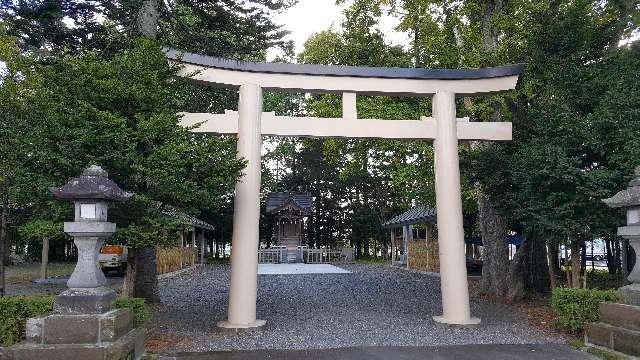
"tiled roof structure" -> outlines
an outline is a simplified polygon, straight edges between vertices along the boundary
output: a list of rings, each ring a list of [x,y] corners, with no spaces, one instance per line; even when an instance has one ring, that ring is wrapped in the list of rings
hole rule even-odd
[[[175,220],[184,225],[189,225],[194,227],[199,228],[210,230],[214,230],[213,225],[201,220],[182,211],[170,205],[162,203],[158,201],[153,201],[151,207],[163,215]]]
[[[401,214],[396,216],[385,222],[382,225],[383,228],[390,228],[401,227],[407,225],[421,224],[425,223],[432,224],[436,222],[436,210],[432,208],[423,206],[416,206]]]

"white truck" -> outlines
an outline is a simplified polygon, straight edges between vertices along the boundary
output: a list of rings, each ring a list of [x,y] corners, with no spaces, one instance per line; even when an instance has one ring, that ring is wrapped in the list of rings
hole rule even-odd
[[[106,273],[110,271],[115,271],[119,274],[125,274],[127,266],[128,248],[122,245],[104,245],[101,250],[99,256],[99,263],[102,270]]]

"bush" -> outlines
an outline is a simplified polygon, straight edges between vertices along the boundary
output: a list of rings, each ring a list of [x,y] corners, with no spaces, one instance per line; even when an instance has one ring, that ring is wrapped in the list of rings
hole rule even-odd
[[[587,288],[612,289],[616,289],[624,285],[624,276],[620,273],[610,274],[608,270],[600,269],[588,269],[587,274]]]
[[[553,292],[551,300],[551,306],[556,317],[555,321],[555,325],[560,328],[571,333],[579,333],[583,331],[587,323],[599,321],[599,304],[602,302],[612,302],[617,301],[618,297],[615,290],[582,289],[566,288],[556,288]]]
[[[50,296],[10,296],[8,297],[0,297],[0,346],[8,346],[18,342],[24,338],[25,332],[26,319],[42,315],[52,311],[53,307],[54,298]]]
[[[53,311],[54,296],[7,296],[5,297],[0,297],[0,346],[10,346],[20,341],[25,338],[25,333],[26,319],[36,317],[49,313]],[[116,308],[128,309],[134,314],[134,326],[138,327],[146,324],[151,319],[151,313],[144,300],[140,298],[118,298],[116,301]]]
[[[141,298],[131,298],[124,297],[116,299],[116,307],[122,309],[129,309],[134,316],[134,326],[139,327],[144,326],[151,318],[151,312],[146,304],[145,299]]]

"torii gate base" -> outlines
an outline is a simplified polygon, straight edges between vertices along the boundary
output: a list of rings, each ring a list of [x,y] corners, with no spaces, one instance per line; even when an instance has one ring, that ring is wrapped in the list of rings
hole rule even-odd
[[[444,70],[377,68],[236,62],[167,49],[167,57],[184,65],[179,74],[197,81],[237,88],[240,96],[238,113],[230,112],[221,115],[207,114],[183,114],[182,124],[194,132],[238,134],[238,157],[248,161],[245,173],[236,186],[233,228],[228,320],[218,323],[219,328],[239,331],[259,328],[266,323],[256,317],[258,250],[259,243],[261,135],[292,136],[409,139],[434,139],[435,156],[436,200],[443,314],[432,318],[438,323],[460,326],[480,324],[480,319],[471,318],[465,256],[458,148],[458,140],[511,140],[511,123],[478,123],[456,118],[455,95],[489,94],[514,89],[522,69],[520,65],[486,69]],[[271,113],[262,113],[262,88],[323,93],[343,93],[343,116],[339,119],[278,117]],[[357,120],[356,93],[368,95],[415,96],[433,96],[433,117],[419,120]]]

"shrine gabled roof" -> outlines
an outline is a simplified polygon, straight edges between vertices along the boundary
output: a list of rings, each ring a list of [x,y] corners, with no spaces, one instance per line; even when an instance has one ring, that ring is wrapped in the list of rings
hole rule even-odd
[[[408,225],[421,224],[427,223],[432,224],[436,222],[436,210],[432,208],[418,205],[405,212],[394,217],[383,223],[382,226],[384,228],[393,228],[400,227]]]
[[[278,192],[276,193],[270,193],[267,198],[266,203],[266,211],[270,213],[277,212],[287,204],[291,204],[297,207],[306,212],[309,212],[313,210],[313,198],[311,194],[307,193],[290,193]]]
[[[185,52],[175,49],[165,48],[164,52],[168,59],[190,64],[221,69],[247,72],[279,74],[333,76],[405,79],[440,80],[458,80],[481,79],[519,75],[523,73],[523,65],[517,64],[497,67],[470,69],[441,69],[357,66],[329,65],[253,62],[241,61]]]

